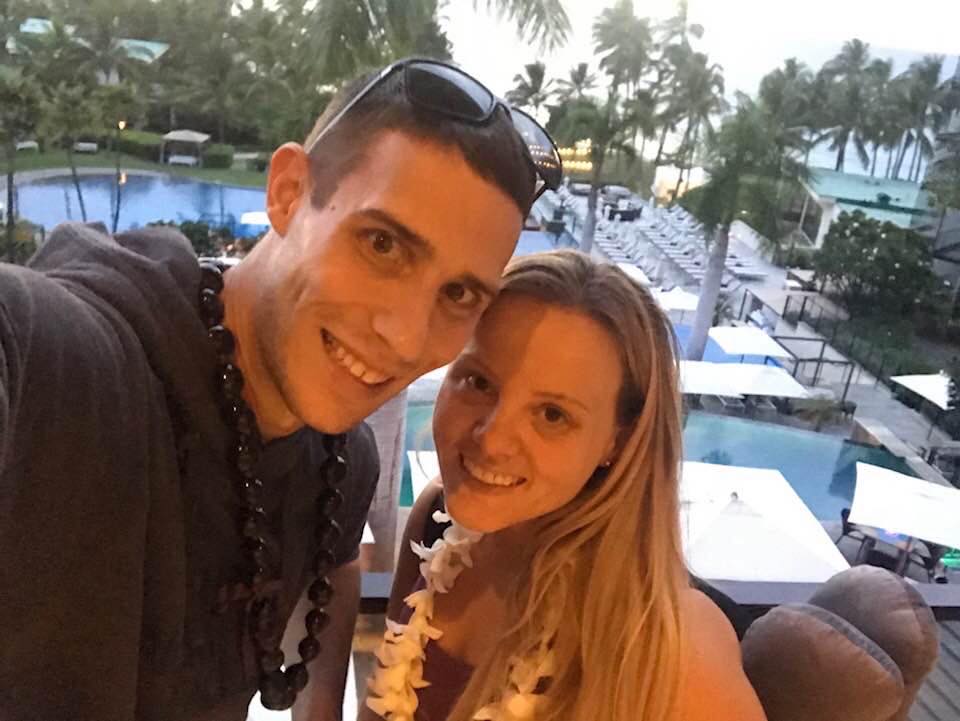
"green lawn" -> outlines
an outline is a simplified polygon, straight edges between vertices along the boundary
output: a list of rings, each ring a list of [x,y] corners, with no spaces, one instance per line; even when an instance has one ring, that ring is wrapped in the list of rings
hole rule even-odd
[[[266,173],[239,169],[210,169],[163,165],[146,161],[132,156],[120,155],[120,169],[146,169],[213,182],[250,187],[264,188],[266,179]],[[16,170],[20,171],[59,168],[69,169],[65,151],[57,150],[43,153],[21,151],[17,156]],[[114,155],[107,150],[96,154],[74,154],[77,167],[97,167],[114,168],[116,160]]]

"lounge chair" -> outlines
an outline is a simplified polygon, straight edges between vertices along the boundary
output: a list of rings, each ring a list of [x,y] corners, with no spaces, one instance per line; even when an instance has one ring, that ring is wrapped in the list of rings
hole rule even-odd
[[[926,541],[918,541],[918,546],[911,551],[909,556],[908,563],[919,565],[927,572],[928,580],[932,582],[939,564],[942,559],[950,549],[948,547]],[[927,553],[923,554],[918,552],[919,547],[926,547]]]
[[[846,507],[841,510],[841,535],[836,539],[835,544],[838,545],[843,538],[849,538],[860,543],[857,553],[857,558],[861,555],[865,543],[870,539],[854,524],[849,521],[850,509]]]

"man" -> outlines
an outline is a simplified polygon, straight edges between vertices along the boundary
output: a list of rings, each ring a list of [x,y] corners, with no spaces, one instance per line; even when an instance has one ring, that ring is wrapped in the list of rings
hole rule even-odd
[[[183,238],[156,230],[122,234],[115,239],[78,225],[56,229],[27,269],[0,265],[0,574],[0,719],[88,720],[241,719],[257,686],[266,706],[292,707],[296,719],[338,719],[359,589],[357,547],[378,470],[370,430],[356,424],[418,376],[453,359],[494,294],[538,188],[559,183],[559,158],[546,133],[522,114],[507,111],[475,80],[451,66],[408,60],[354,85],[332,102],[304,146],[288,142],[274,153],[266,188],[272,230],[243,262],[227,272],[198,267]]]

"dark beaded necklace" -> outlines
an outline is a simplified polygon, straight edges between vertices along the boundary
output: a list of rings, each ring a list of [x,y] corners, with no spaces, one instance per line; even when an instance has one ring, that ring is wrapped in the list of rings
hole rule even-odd
[[[234,363],[235,339],[230,330],[223,325],[224,307],[220,297],[225,269],[212,263],[202,263],[199,297],[200,314],[217,354],[217,382],[224,421],[235,431],[231,443],[237,493],[243,505],[239,520],[247,566],[246,579],[252,599],[249,606],[248,627],[255,648],[259,670],[259,689],[263,706],[272,710],[288,710],[309,681],[306,665],[319,655],[320,647],[317,637],[330,620],[325,609],[332,597],[333,589],[327,575],[336,564],[333,549],[342,532],[332,517],[344,500],[339,488],[346,477],[347,467],[344,435],[324,435],[323,443],[327,456],[321,468],[322,490],[317,502],[316,553],[313,566],[315,577],[308,589],[308,596],[313,605],[305,620],[307,634],[298,645],[301,661],[284,669],[284,656],[279,647],[277,600],[263,588],[270,574],[268,552],[266,515],[260,502],[263,485],[257,475],[257,467],[263,445],[254,414],[242,397],[244,379],[241,370]]]

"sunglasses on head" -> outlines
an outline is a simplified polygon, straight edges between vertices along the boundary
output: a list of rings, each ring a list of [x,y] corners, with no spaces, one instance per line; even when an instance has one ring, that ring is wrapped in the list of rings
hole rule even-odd
[[[462,122],[479,125],[489,122],[498,107],[502,106],[511,118],[514,128],[528,149],[538,175],[533,198],[534,202],[547,189],[556,190],[562,182],[562,162],[556,145],[545,129],[528,114],[503,102],[476,79],[456,67],[437,61],[421,59],[411,59],[391,64],[381,71],[331,119],[305,150],[309,153],[326,134],[362,99],[394,72],[404,72],[403,85],[406,98],[413,105]]]

